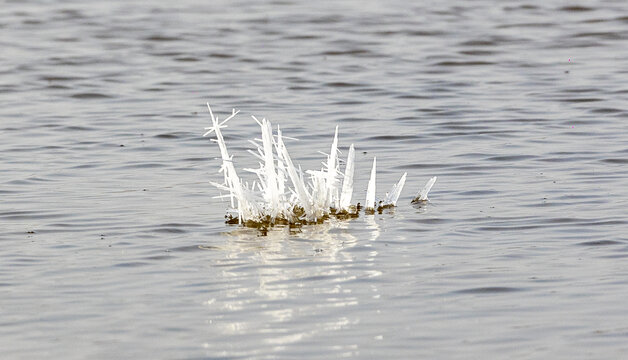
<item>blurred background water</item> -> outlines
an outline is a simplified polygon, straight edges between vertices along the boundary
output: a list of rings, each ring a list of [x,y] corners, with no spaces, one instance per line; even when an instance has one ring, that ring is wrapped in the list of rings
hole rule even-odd
[[[59,358],[69,359],[142,358],[229,359],[310,358],[628,358],[628,179],[628,62],[628,4],[624,1],[303,1],[116,1],[1,1],[0,14],[0,347],[6,359]],[[372,156],[378,156],[378,196],[382,196],[405,170],[409,178],[397,209],[383,214],[304,228],[297,234],[279,228],[263,237],[256,231],[223,224],[227,203],[211,198],[219,194],[207,181],[220,181],[217,145],[200,136],[209,122],[205,101],[222,117],[235,106],[243,111],[224,131],[238,167],[256,166],[246,140],[256,136],[259,128],[249,115],[266,116],[288,134],[301,140],[287,143],[293,157],[305,168],[318,168],[338,124],[342,151],[355,142],[357,154],[355,202],[363,201]],[[427,206],[414,208],[409,201],[431,175],[439,177]]]

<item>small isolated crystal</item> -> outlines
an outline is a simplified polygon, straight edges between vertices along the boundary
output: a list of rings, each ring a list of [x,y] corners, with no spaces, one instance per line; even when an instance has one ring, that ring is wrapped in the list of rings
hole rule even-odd
[[[437,179],[437,177],[432,177],[426,184],[421,191],[418,192],[416,196],[412,201],[412,203],[417,203],[422,202],[429,201],[428,196],[428,194]]]

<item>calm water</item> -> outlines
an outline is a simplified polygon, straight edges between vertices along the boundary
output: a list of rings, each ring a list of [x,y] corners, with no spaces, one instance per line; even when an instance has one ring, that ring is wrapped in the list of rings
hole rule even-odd
[[[214,1],[203,4],[181,0],[174,2],[3,1],[0,7],[0,349],[6,359],[60,358],[69,359],[148,358],[178,359],[465,358],[628,358],[628,84],[628,4],[624,1],[417,2],[393,1]],[[298,235],[275,229],[266,236],[222,223],[227,205],[207,182],[220,180],[217,146],[201,135],[210,122],[204,103],[209,101],[221,116],[238,107],[242,112],[225,132],[238,167],[256,166],[246,140],[257,135],[258,127],[249,115],[266,116],[297,139],[286,144],[304,168],[318,168],[337,124],[343,151],[353,142],[357,151],[355,202],[363,200],[372,156],[378,156],[378,193],[381,197],[405,170],[409,177],[398,208],[380,215],[304,228]],[[417,208],[408,202],[430,176],[439,176],[428,206]]]

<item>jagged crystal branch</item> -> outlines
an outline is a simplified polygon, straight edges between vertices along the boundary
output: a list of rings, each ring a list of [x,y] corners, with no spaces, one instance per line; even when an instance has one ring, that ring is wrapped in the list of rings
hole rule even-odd
[[[232,114],[226,120],[221,123],[218,122],[218,118],[214,116],[209,104],[207,104],[212,120],[212,126],[205,129],[209,130],[203,135],[206,136],[214,132],[216,133],[216,139],[213,139],[219,146],[223,163],[220,170],[223,172],[225,181],[223,185],[214,183],[218,188],[229,191],[231,200],[232,207],[234,207],[234,199],[237,204],[237,208],[238,216],[241,222],[245,219],[250,218],[256,218],[261,216],[262,210],[259,205],[255,200],[254,194],[248,186],[244,186],[238,176],[232,161],[232,156],[229,156],[221,129],[226,127],[226,122],[233,118],[239,112],[233,109]]]

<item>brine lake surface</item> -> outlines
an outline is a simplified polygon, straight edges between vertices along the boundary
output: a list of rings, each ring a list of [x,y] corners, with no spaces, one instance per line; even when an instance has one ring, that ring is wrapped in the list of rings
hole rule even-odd
[[[626,1],[300,1],[115,1],[1,1],[0,15],[0,347],[3,359],[337,359],[616,359],[628,357],[628,17]],[[247,140],[259,137],[259,127],[250,116],[265,117],[282,128],[292,159],[306,169],[320,169],[337,124],[343,159],[352,142],[357,152],[353,203],[364,201],[372,158],[377,157],[377,198],[381,198],[405,171],[409,176],[396,209],[347,221],[333,221],[292,232],[282,227],[263,233],[223,222],[229,204],[208,181],[222,181],[218,146],[202,135],[210,122],[206,101],[223,120],[233,107],[242,110],[223,132],[237,168],[258,167]],[[417,207],[409,202],[431,176],[439,176],[426,205]]]

